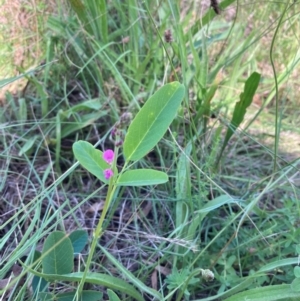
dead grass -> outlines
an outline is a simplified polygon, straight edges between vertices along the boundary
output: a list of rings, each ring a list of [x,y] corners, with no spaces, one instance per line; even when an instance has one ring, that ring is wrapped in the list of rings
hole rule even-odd
[[[45,44],[44,34],[47,16],[55,10],[56,6],[55,0],[45,1],[4,0],[0,6],[0,22],[1,26],[0,37],[0,79],[8,78],[17,76],[25,70],[31,69],[39,65],[44,52]],[[27,80],[23,78],[3,87],[0,92],[0,103],[4,101],[6,92],[8,91],[13,94],[16,94],[26,86]]]

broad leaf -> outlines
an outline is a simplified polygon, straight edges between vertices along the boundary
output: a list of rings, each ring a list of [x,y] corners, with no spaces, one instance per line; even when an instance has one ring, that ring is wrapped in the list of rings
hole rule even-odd
[[[131,170],[127,171],[120,175],[120,176],[117,183],[115,184],[118,186],[140,186],[155,185],[165,183],[168,181],[168,177],[166,173],[163,172],[150,169],[138,169],[134,170]]]
[[[148,100],[135,117],[128,129],[123,146],[124,154],[126,161],[134,160],[139,160],[149,152],[160,140],[175,117],[185,93],[185,89],[183,85],[178,82],[173,82],[162,87],[152,96]]]
[[[71,241],[68,236],[64,233],[60,231],[55,231],[50,234],[45,241],[43,248],[42,255],[42,262],[43,272],[46,274],[63,274],[70,273],[73,269],[74,264],[73,261],[73,252],[74,252]]]
[[[106,163],[102,157],[103,153],[99,150],[95,149],[93,145],[87,142],[83,141],[78,141],[73,144],[73,150],[75,157],[84,168],[94,175],[104,183],[108,183],[108,182],[105,178],[103,172],[104,170],[109,168],[110,167],[108,163]]]
[[[74,250],[74,254],[77,254],[81,252],[87,243],[88,241],[88,235],[86,231],[82,230],[75,230],[77,231],[73,231],[69,236],[69,240],[70,239]]]

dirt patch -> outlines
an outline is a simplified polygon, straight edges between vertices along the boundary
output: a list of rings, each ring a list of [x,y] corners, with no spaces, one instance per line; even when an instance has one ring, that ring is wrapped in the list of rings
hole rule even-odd
[[[38,65],[44,50],[44,39],[42,35],[45,28],[47,17],[53,10],[55,6],[53,1],[33,1],[11,0],[5,0],[0,5],[0,75],[0,79],[14,77],[19,75],[24,71],[33,68]],[[24,88],[27,82],[26,78],[22,78],[1,88],[0,93],[0,103],[5,101],[5,94],[8,92],[16,94]]]

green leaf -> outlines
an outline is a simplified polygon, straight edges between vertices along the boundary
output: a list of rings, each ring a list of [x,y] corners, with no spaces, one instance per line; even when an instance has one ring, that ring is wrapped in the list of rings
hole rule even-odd
[[[260,74],[256,72],[255,72],[251,74],[251,75],[247,80],[245,84],[244,90],[240,95],[240,101],[236,103],[231,122],[234,128],[238,127],[244,119],[244,117],[246,113],[247,108],[251,105],[253,98],[258,87],[260,79]],[[231,132],[231,136],[233,133],[234,129],[230,128],[229,127],[227,134],[228,137]]]
[[[236,103],[230,125],[227,130],[227,131],[220,154],[219,158],[219,160],[221,156],[230,139],[234,133],[236,129],[242,122],[246,113],[247,108],[249,107],[252,102],[254,96],[260,81],[260,74],[256,72],[255,72],[251,74],[251,75],[247,80],[245,84],[244,90],[240,95],[240,101]]]
[[[134,298],[139,301],[144,301],[142,296],[134,287],[123,280],[109,275],[98,273],[88,273],[85,278],[85,283],[89,283],[103,286],[114,290],[118,290]],[[84,272],[79,272],[64,274],[65,275],[57,274],[51,274],[41,273],[34,270],[28,267],[23,264],[26,269],[33,274],[44,278],[50,282],[61,281],[80,282],[83,277]]]
[[[46,274],[63,274],[70,273],[73,269],[74,264],[73,261],[73,254],[74,252],[71,241],[67,235],[61,231],[55,231],[50,234],[45,241],[42,253],[42,260],[43,272]]]
[[[32,261],[32,266],[35,266],[41,262],[41,258],[42,254],[40,251],[36,250],[35,250],[33,254]]]
[[[44,291],[45,291],[48,286],[48,282],[45,279],[35,275],[34,276],[31,283],[32,290],[34,294]]]
[[[108,180],[105,179],[103,172],[106,169],[110,167],[108,163],[106,163],[102,157],[103,153],[99,150],[95,149],[93,145],[87,142],[83,141],[78,141],[73,144],[73,152],[75,156],[75,157],[84,168],[94,175],[104,183],[108,183]]]
[[[288,258],[274,261],[265,265],[258,270],[258,272],[266,272],[271,271],[277,269],[281,267],[290,266],[294,264],[299,264],[299,259],[298,257],[294,257],[292,258]]]
[[[126,161],[134,160],[139,160],[149,152],[160,140],[175,117],[185,93],[185,89],[183,85],[178,82],[173,82],[162,87],[152,96],[148,100],[136,116],[129,127],[123,146],[124,154]]]
[[[62,126],[61,134],[61,138],[64,138],[90,125],[95,123],[95,121],[104,116],[107,115],[107,111],[102,110],[101,111],[83,115],[76,118],[76,121],[71,121],[73,122],[67,121],[62,121],[60,122]],[[60,114],[62,115],[65,113],[63,112]]]
[[[290,285],[286,284],[282,285],[273,285],[265,287],[260,287],[248,290],[245,291],[232,296],[222,301],[239,301],[243,300],[252,301],[274,301],[279,300],[286,301],[290,299],[288,298],[298,298],[295,300],[300,300],[300,293],[298,292],[293,292]]]
[[[109,301],[121,301],[117,295],[116,293],[109,289],[108,288],[107,293],[109,297]]]
[[[85,28],[85,29],[89,34],[93,34],[92,28],[91,25],[91,20],[89,19],[88,12],[85,6],[84,1],[80,0],[70,0],[68,1],[71,5],[71,7],[77,15],[80,21]]]
[[[137,169],[135,170],[129,170],[120,175],[120,176],[117,183],[115,184],[118,186],[138,186],[155,185],[165,183],[168,181],[168,177],[166,173],[163,172],[150,169]]]
[[[180,229],[178,233],[177,232],[178,237],[187,237],[187,233],[188,229],[191,229],[191,224],[186,222],[187,217],[189,214],[189,208],[184,200],[191,199],[191,186],[192,188],[191,179],[191,168],[189,158],[191,154],[192,148],[194,141],[189,141],[187,145],[183,151],[180,155],[177,164],[176,176],[175,181],[175,190],[177,202],[176,203],[176,228]],[[185,253],[187,248],[176,246],[176,253]],[[197,229],[199,226],[199,222],[195,221],[199,218],[193,218],[192,224],[197,222]]]
[[[292,281],[291,285],[291,289],[295,292],[300,292],[300,278],[296,278]]]
[[[198,213],[205,213],[205,214],[218,208],[226,204],[237,202],[233,198],[227,195],[222,195],[218,197],[217,197],[211,201],[204,205],[202,209],[195,211]]]
[[[300,267],[299,266],[295,266],[294,269],[294,273],[295,277],[300,278]]]
[[[178,200],[182,200],[191,197],[191,182],[190,163],[189,158],[191,154],[192,149],[193,141],[189,141],[183,152],[180,154],[179,159],[177,165],[176,176],[175,181],[176,179],[175,186],[176,197]],[[182,209],[182,205],[180,205],[180,210]],[[180,217],[180,225],[182,221]]]
[[[79,111],[93,110],[98,111],[102,108],[103,105],[101,103],[98,97],[94,99],[92,99],[86,100],[77,104],[77,105],[72,106],[71,108],[63,112],[63,115],[69,118],[75,113]],[[100,111],[103,111],[106,115],[107,113],[107,111],[103,110]]]
[[[205,15],[201,18],[200,18],[195,22],[193,24],[189,30],[193,36],[197,35],[197,33],[199,33],[201,29],[212,22],[214,17],[217,16],[213,9],[209,9]],[[221,10],[225,10],[228,6],[235,2],[235,0],[224,0],[219,3],[219,6]]]
[[[35,141],[40,137],[37,135],[34,136],[29,138],[28,138],[25,143],[21,148],[18,154],[18,156],[21,156],[27,152],[31,150],[34,145]]]
[[[82,230],[75,230],[77,231],[73,231],[69,236],[70,239],[74,250],[74,254],[77,253],[77,254],[81,252],[87,243],[88,241],[88,235],[86,231]]]
[[[55,296],[50,293],[47,293],[43,292],[38,294],[39,298],[38,300],[41,301],[51,301],[55,300],[54,297]]]
[[[62,293],[54,295],[55,294],[45,293],[40,293],[39,296],[41,299],[38,300],[49,301],[72,301],[76,300],[75,298],[76,294],[76,290],[75,292]],[[79,299],[81,301],[98,301],[103,299],[103,294],[102,292],[92,291],[83,291],[82,294]]]
[[[157,291],[149,287],[143,282],[137,278],[125,267],[109,252],[104,248],[100,245],[100,249],[112,264],[121,272],[123,273],[126,278],[142,291],[154,297],[158,300],[162,300],[163,298],[161,294]]]
[[[5,78],[7,79],[1,79],[0,82],[0,88],[1,88],[9,84],[10,84],[15,81],[22,78],[26,75],[29,75],[33,73],[35,71],[33,70],[32,70],[28,72],[15,77]]]

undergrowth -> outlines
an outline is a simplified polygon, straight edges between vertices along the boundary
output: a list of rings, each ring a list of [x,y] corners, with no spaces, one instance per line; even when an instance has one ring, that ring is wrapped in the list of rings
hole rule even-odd
[[[157,300],[156,292],[165,300],[299,300],[298,270],[300,249],[299,224],[300,177],[299,172],[300,148],[298,82],[299,46],[299,3],[292,2],[223,1],[216,10],[198,1],[97,1],[70,1],[63,4],[57,1],[57,10],[48,18],[42,41],[41,65],[33,70],[22,70],[22,77],[28,82],[24,93],[14,95],[9,92],[0,108],[0,189],[1,193],[0,214],[0,300],[58,300],[42,294],[44,282],[35,273],[42,273],[41,261],[48,256],[44,253],[47,240],[54,233],[82,234],[82,249],[72,257],[75,272],[84,272],[93,235],[103,210],[108,189],[106,184],[80,166],[74,156],[72,146],[82,139],[102,151],[115,148],[112,131],[124,113],[136,115],[158,89],[170,82],[178,81],[185,86],[184,99],[168,131],[155,147],[133,166],[139,169],[155,169],[166,173],[170,181],[155,186],[119,187],[111,201],[89,270],[121,279],[133,286],[144,300]],[[85,283],[84,290],[102,292],[104,300],[136,300],[122,289],[108,290],[109,286]],[[47,292],[58,299],[61,293],[78,292],[78,279],[67,282],[59,281],[47,285]],[[241,109],[238,105],[253,73],[260,77],[254,97],[248,97],[249,105]],[[121,154],[115,162],[119,168],[127,159]],[[81,300],[77,293],[61,300]],[[5,87],[7,79],[0,82],[0,87]],[[82,300],[93,300],[90,294]]]

